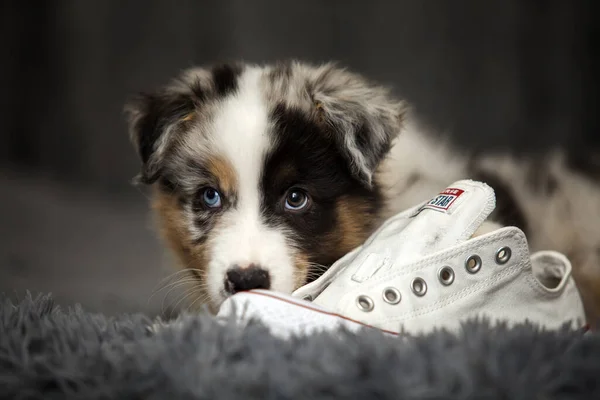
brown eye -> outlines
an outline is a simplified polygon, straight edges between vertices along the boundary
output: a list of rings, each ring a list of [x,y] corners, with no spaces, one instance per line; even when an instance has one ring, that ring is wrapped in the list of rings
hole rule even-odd
[[[308,205],[308,201],[309,197],[303,190],[293,188],[289,190],[286,196],[285,203],[285,208],[292,211],[298,211],[304,209]]]

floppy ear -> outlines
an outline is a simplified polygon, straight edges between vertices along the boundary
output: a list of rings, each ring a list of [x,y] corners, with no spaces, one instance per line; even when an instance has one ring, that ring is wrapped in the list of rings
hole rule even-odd
[[[192,93],[168,88],[152,93],[142,93],[129,101],[125,108],[128,117],[130,138],[136,149],[142,163],[142,169],[137,179],[140,183],[150,184],[156,181],[160,175],[164,162],[165,155],[178,132],[191,120],[195,107],[195,100]]]
[[[328,127],[341,148],[356,176],[370,186],[373,175],[377,167],[390,150],[392,142],[400,133],[407,108],[407,103],[393,99],[385,88],[368,82],[358,75],[336,67],[332,64],[326,64],[312,71],[308,80],[308,90],[316,108],[318,120]]]

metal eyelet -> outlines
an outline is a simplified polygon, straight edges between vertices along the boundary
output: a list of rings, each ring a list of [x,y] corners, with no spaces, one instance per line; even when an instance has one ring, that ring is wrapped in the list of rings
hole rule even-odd
[[[425,295],[427,291],[427,285],[424,279],[418,277],[413,279],[411,283],[411,289],[414,294],[420,297]]]
[[[506,263],[510,260],[512,253],[511,249],[506,246],[501,248],[497,251],[495,256],[495,260],[497,264],[502,265]]]
[[[482,261],[480,257],[477,255],[473,255],[469,257],[468,257],[466,261],[465,262],[465,267],[467,271],[468,272],[472,274],[476,273],[480,270],[482,265]]]
[[[389,287],[383,290],[383,299],[386,303],[394,305],[399,303],[401,300],[401,295],[399,291],[395,288],[391,287]]]
[[[369,312],[373,310],[374,306],[373,300],[369,297],[365,295],[361,295],[357,297],[356,302],[357,306],[360,310],[365,312]]]
[[[455,277],[455,274],[452,268],[448,266],[443,266],[445,267],[440,268],[438,272],[438,278],[442,285],[447,286],[451,285],[454,281]]]
[[[313,300],[313,296],[310,294],[306,295],[302,298],[305,301],[312,302]]]

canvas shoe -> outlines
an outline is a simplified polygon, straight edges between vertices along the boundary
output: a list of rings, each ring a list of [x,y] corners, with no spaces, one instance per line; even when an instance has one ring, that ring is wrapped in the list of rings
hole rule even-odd
[[[243,292],[228,299],[223,306],[222,315],[245,309],[242,319],[258,318],[281,334],[306,333],[343,326],[354,330],[368,325],[393,334],[402,331],[409,333],[424,333],[437,328],[458,329],[463,321],[477,317],[485,317],[493,323],[500,321],[512,324],[527,321],[553,330],[567,323],[584,324],[583,306],[573,279],[569,260],[561,254],[549,250],[530,255],[524,233],[516,227],[498,228],[486,234],[482,229],[495,206],[494,191],[488,186],[479,182],[464,180],[456,183],[429,201],[389,219],[364,244],[338,261],[320,278],[296,291],[293,298],[269,292]],[[478,231],[483,233],[474,237]]]
[[[331,332],[338,332],[340,328],[356,332],[361,329],[372,329],[376,328],[335,313],[325,308],[310,302],[288,295],[272,291],[260,289],[236,293],[225,301],[220,308],[217,317],[224,322],[234,319],[236,323],[243,326],[252,321],[257,321],[265,325],[273,335],[286,339],[291,336],[308,335],[326,331]],[[397,335],[397,332],[387,332],[388,334]]]

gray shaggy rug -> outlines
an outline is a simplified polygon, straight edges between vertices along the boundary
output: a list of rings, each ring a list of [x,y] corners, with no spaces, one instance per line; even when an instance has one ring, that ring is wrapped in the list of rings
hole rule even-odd
[[[402,339],[385,336],[373,330],[366,330],[356,334],[342,332],[337,336],[325,334],[285,341],[272,337],[263,326],[254,323],[243,329],[232,322],[221,324],[209,315],[182,316],[176,323],[153,333],[148,327],[152,322],[142,315],[129,315],[113,318],[87,313],[79,307],[62,311],[54,305],[50,296],[27,297],[16,305],[0,294],[0,399],[371,399],[600,399],[600,335],[565,329],[559,332],[544,332],[526,325],[511,329],[500,327],[492,329],[484,322],[466,324],[458,337],[442,331],[425,336]]]

